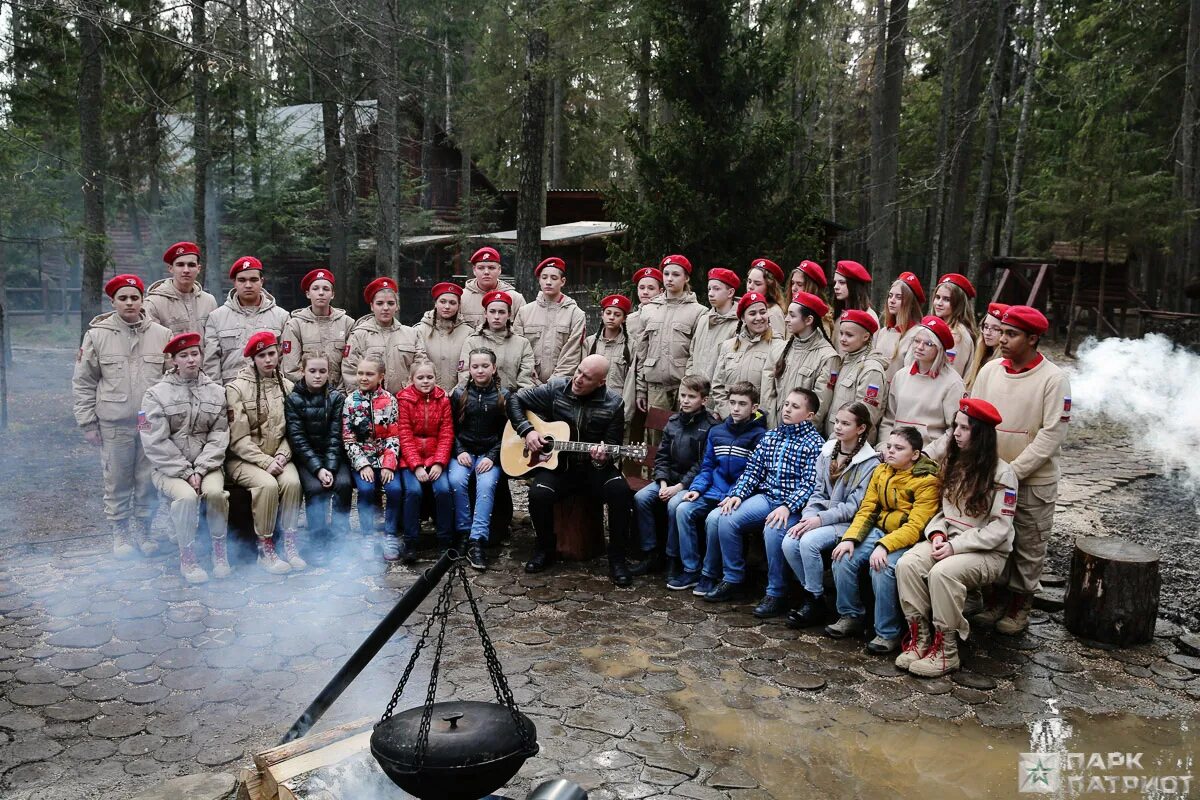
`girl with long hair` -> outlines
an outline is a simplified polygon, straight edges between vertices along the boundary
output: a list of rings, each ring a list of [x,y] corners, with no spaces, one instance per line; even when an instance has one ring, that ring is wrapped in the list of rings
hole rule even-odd
[[[908,630],[903,649],[896,661],[896,666],[920,677],[939,677],[960,667],[959,642],[967,638],[971,628],[963,613],[968,593],[999,581],[1012,547],[1018,483],[1013,468],[998,456],[995,427],[1003,421],[995,407],[986,401],[972,398],[962,400],[955,418],[953,436],[941,461],[941,509],[926,526],[922,539],[906,552],[895,568],[900,602]]]
[[[363,295],[371,310],[370,314],[360,317],[351,329],[342,363],[342,381],[348,392],[358,385],[357,365],[364,356],[371,355],[381,358],[386,369],[384,388],[390,392],[397,392],[407,384],[410,368],[420,349],[420,344],[417,333],[414,329],[397,321],[398,303],[398,290],[395,281],[387,277],[380,277],[370,282],[363,291]]]
[[[438,384],[444,391],[450,392],[459,382],[460,355],[463,346],[472,333],[471,327],[461,316],[460,307],[463,290],[456,284],[442,281],[432,288],[431,293],[434,303],[434,308],[426,312],[416,327],[419,345],[417,349],[433,362]]]
[[[761,391],[768,372],[778,360],[784,344],[775,336],[770,325],[768,299],[758,292],[747,292],[738,302],[739,325],[737,334],[719,347],[716,372],[712,384],[712,409],[723,419],[729,416],[727,401],[729,388],[740,381],[748,381]]]
[[[819,296],[805,292],[799,292],[794,297],[788,309],[787,322],[789,337],[771,372],[765,405],[770,425],[778,424],[786,396],[794,387],[812,390],[817,396],[820,406],[812,421],[819,430],[823,430],[842,360],[826,334],[822,321],[829,308]]]
[[[979,326],[979,334],[976,340],[971,363],[964,377],[964,383],[968,393],[972,388],[976,378],[983,365],[996,358],[1001,358],[999,343],[1001,328],[1001,319],[1009,306],[1001,303],[990,303]]]
[[[752,261],[746,277],[745,285],[747,293],[755,292],[766,297],[770,326],[776,338],[782,339],[786,332],[785,313],[788,303],[783,287],[785,279],[783,269],[770,259],[758,258]]]
[[[800,292],[804,292],[817,296],[828,304],[828,280],[823,267],[815,261],[804,260],[789,274],[789,296],[793,297]],[[823,316],[822,321],[827,337],[833,337],[834,323],[835,319],[831,308]]]
[[[601,302],[601,321],[595,333],[587,338],[584,345],[585,355],[598,354],[603,355],[609,360],[609,370],[606,382],[608,389],[624,396],[626,379],[631,362],[631,348],[626,326],[626,316],[632,309],[632,302],[624,295],[614,294],[605,297]]]
[[[513,332],[512,301],[508,292],[494,290],[483,297],[483,320],[478,330],[469,336],[462,346],[458,360],[460,366],[458,385],[464,385],[470,378],[468,366],[471,351],[481,348],[490,349],[496,356],[497,373],[504,388],[513,392],[533,385],[533,370],[534,360],[532,347],[528,339]]]
[[[386,498],[381,550],[385,560],[392,561],[400,557],[400,544],[396,534],[399,515],[403,498],[403,485],[400,475],[400,456],[398,432],[398,407],[396,398],[384,388],[386,367],[382,358],[369,354],[357,364],[357,387],[344,402],[342,417],[342,438],[358,492],[358,508],[361,533],[369,543],[376,534],[380,494]]]
[[[833,340],[838,350],[842,355],[846,355],[841,344],[838,332],[843,313],[848,310],[863,311],[873,318],[878,329],[879,317],[872,307],[870,293],[872,278],[864,266],[855,261],[843,260],[837,262],[834,275],[832,294],[832,312],[835,322]]]
[[[940,277],[931,302],[931,312],[949,325],[954,337],[953,348],[947,348],[947,361],[960,375],[964,375],[972,361],[975,341],[977,334],[973,304],[976,293],[975,286],[964,276],[957,273],[950,273]]]
[[[913,272],[903,272],[891,286],[886,301],[884,317],[879,330],[874,337],[873,350],[887,361],[888,368],[885,374],[889,381],[904,363],[918,324],[923,315],[922,310],[926,300],[926,295],[918,277]]]
[[[937,441],[953,424],[953,420],[964,392],[962,378],[946,364],[946,353],[953,344],[953,338],[949,327],[940,319],[931,315],[923,318],[916,328],[911,353],[913,359],[911,368],[898,371],[890,382],[885,410],[880,426],[880,440],[884,439],[896,426],[912,426],[922,435],[923,446]]]

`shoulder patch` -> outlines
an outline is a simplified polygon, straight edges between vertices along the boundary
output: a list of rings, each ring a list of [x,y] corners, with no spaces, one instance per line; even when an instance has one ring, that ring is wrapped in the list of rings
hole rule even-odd
[[[285,339],[282,343],[282,350],[284,354],[290,354],[292,347],[292,341]]]
[[[148,421],[146,412],[143,410],[139,410],[137,417],[137,430],[142,431],[146,431],[150,430],[150,425]]]

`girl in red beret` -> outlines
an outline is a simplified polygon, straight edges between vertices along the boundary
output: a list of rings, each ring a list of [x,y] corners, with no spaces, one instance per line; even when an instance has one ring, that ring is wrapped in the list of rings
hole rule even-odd
[[[959,375],[964,375],[972,362],[977,333],[973,303],[975,292],[974,288],[966,278],[959,274],[942,276],[934,292],[931,304],[931,312],[949,325],[954,335],[954,347],[947,350],[947,360]]]
[[[410,384],[397,395],[401,468],[400,473],[404,488],[401,559],[408,564],[415,562],[415,550],[420,531],[420,514],[424,486],[432,488],[435,504],[435,519],[438,547],[444,549],[453,546],[454,507],[452,491],[447,470],[454,441],[454,427],[449,397],[436,383],[436,374],[429,359],[419,358],[413,363]]]
[[[431,292],[435,307],[425,313],[416,327],[420,350],[433,362],[437,378],[437,383],[445,392],[451,392],[458,383],[460,371],[465,368],[460,357],[463,346],[472,333],[472,329],[460,315],[460,306],[463,290],[452,282],[442,282],[435,285]]]
[[[746,293],[755,292],[764,296],[767,300],[769,323],[775,337],[781,342],[786,332],[785,311],[788,305],[788,300],[783,289],[783,272],[775,263],[766,259],[755,259],[747,272],[745,283]]]
[[[824,270],[816,261],[804,260],[790,273],[788,282],[789,286],[788,296],[793,297],[800,292],[805,292],[819,297],[828,304],[829,299],[828,290],[828,280]],[[831,307],[823,317],[822,321],[827,337],[833,337],[835,319]]]
[[[527,338],[513,332],[512,304],[508,292],[494,291],[485,295],[482,301],[484,319],[478,330],[466,339],[460,351],[459,359],[460,367],[458,385],[464,385],[469,379],[470,351],[484,347],[496,354],[496,366],[501,386],[511,392],[534,385],[533,376],[533,352],[531,344]]]
[[[416,330],[397,321],[398,307],[398,290],[395,281],[385,276],[372,281],[364,290],[364,297],[372,312],[358,319],[350,332],[342,365],[342,381],[347,390],[352,390],[357,384],[357,367],[360,359],[368,354],[382,358],[386,368],[385,389],[395,394],[408,384],[409,371],[420,345]]]
[[[840,408],[847,403],[863,402],[870,411],[872,432],[869,439],[872,444],[877,441],[877,428],[886,407],[887,385],[885,374],[887,364],[880,356],[872,352],[871,345],[873,335],[878,329],[878,321],[865,311],[847,310],[838,320],[839,349],[843,353],[841,369],[834,382],[834,391],[831,400],[831,408]],[[834,416],[830,415],[826,417],[825,432],[827,437],[834,435]]]
[[[924,446],[936,441],[951,427],[964,391],[962,378],[946,364],[946,348],[954,342],[948,326],[937,317],[927,316],[914,329],[911,352],[912,366],[897,371],[890,381],[885,412],[880,425],[880,440],[884,441],[895,427],[911,426],[921,434]]]
[[[960,667],[959,644],[970,635],[970,626],[963,613],[968,593],[999,581],[1013,544],[1018,482],[1014,469],[998,455],[996,426],[1002,421],[995,407],[985,401],[963,399],[954,417],[953,436],[939,465],[941,509],[925,527],[923,538],[903,555],[896,567],[896,580],[902,610],[908,631],[895,665],[920,677],[940,677]]]
[[[697,319],[686,370],[686,374],[713,376],[716,368],[718,351],[721,344],[735,334],[738,322],[736,293],[742,281],[730,270],[718,267],[709,270],[707,277],[707,292],[709,308]]]
[[[840,372],[842,360],[825,332],[823,319],[829,308],[819,296],[805,292],[798,292],[788,308],[787,323],[790,336],[772,370],[767,396],[763,405],[771,425],[778,424],[788,393],[795,388],[809,389],[815,393],[820,405],[811,422],[822,431],[830,411],[830,404],[835,384],[834,376]]]
[[[662,271],[654,267],[647,267],[634,272],[633,281],[635,285],[638,307],[627,315],[626,321],[626,330],[630,340],[636,342],[641,335],[645,322],[643,309],[664,291]],[[627,412],[632,411],[631,404],[627,401]]]
[[[850,310],[864,311],[878,323],[880,318],[871,306],[870,290],[871,280],[870,275],[862,265],[852,261],[839,261],[834,269],[832,311],[835,322],[833,340],[840,353],[845,357],[846,353],[842,348],[838,331],[843,312]]]
[[[768,297],[756,292],[747,292],[738,303],[739,328],[736,335],[722,344],[719,349],[716,370],[712,385],[712,409],[723,419],[729,416],[728,400],[728,388],[741,381],[748,381],[763,392],[764,371],[769,369],[778,361],[783,349],[783,342],[775,336],[770,324]]]
[[[876,353],[883,357],[888,365],[886,377],[890,380],[905,362],[918,324],[923,315],[924,293],[919,281],[913,273],[903,273],[909,280],[897,279],[891,286],[886,300],[885,311],[880,329],[875,335],[873,346]]]
[[[626,315],[630,312],[632,305],[629,299],[621,295],[610,295],[601,300],[601,322],[596,332],[587,338],[584,345],[585,355],[600,354],[609,359],[609,369],[606,384],[611,391],[624,395],[625,389],[625,381],[631,361],[631,351],[626,325]]]
[[[1001,326],[1001,318],[1009,306],[1001,303],[990,303],[981,320],[970,365],[964,377],[964,384],[969,393],[972,388],[976,378],[984,364],[1002,357],[999,345]]]
[[[169,329],[149,319],[143,311],[143,284],[136,275],[117,275],[103,287],[112,302],[113,311],[93,317],[82,340],[73,375],[74,416],[87,442],[100,448],[104,485],[103,510],[112,530],[114,555],[121,559],[133,557],[135,545],[147,556],[158,549],[150,534],[150,524],[156,504],[151,462],[146,458],[138,432],[146,425],[140,404],[146,391],[162,377],[167,362],[163,351],[171,337]]]

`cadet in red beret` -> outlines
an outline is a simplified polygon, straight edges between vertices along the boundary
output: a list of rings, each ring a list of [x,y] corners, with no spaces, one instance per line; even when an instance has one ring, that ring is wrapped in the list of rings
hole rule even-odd
[[[768,297],[760,292],[749,291],[738,300],[737,314],[740,321],[736,335],[722,343],[718,349],[717,364],[712,380],[711,407],[723,419],[730,415],[728,403],[730,387],[741,381],[749,381],[760,390],[760,399],[768,387],[764,381],[764,374],[777,363],[783,351],[784,341],[773,334],[770,324]]]
[[[176,335],[171,338],[163,349],[164,355],[173,356],[188,348],[201,346],[201,336],[197,333],[188,332]]]
[[[1001,358],[999,343],[1000,337],[1002,316],[1009,306],[1002,303],[990,303],[981,321],[970,366],[964,376],[964,380],[967,391],[971,391],[975,381],[983,365],[994,359]]]
[[[951,273],[940,277],[931,302],[931,312],[946,322],[954,333],[954,346],[947,349],[947,360],[960,375],[966,374],[973,360],[975,344],[978,334],[972,300],[975,295],[975,288],[965,277],[956,273]]]
[[[999,412],[990,402],[977,398],[963,398],[960,402],[960,410],[968,416],[993,427],[997,426],[1003,421]]]
[[[195,243],[188,241],[182,241],[174,244],[167,248],[163,256],[163,261],[168,265],[174,264],[175,260],[187,255],[200,256],[200,249]]]
[[[889,380],[907,362],[915,327],[923,314],[922,307],[926,298],[924,290],[918,277],[913,272],[903,272],[892,284],[887,295],[884,315],[878,332],[874,338],[873,348],[877,354],[884,358],[888,366],[886,375]]]
[[[529,340],[534,356],[534,383],[546,383],[553,377],[571,377],[582,359],[583,344],[586,337],[584,313],[575,300],[563,292],[566,281],[566,264],[560,257],[547,257],[535,269],[540,291],[535,301],[528,303],[516,310],[513,331]]]
[[[631,355],[635,344],[640,340],[644,327],[643,310],[657,297],[662,294],[664,281],[662,271],[655,267],[645,267],[636,271],[631,278],[635,286],[638,308],[626,316],[625,325],[626,334],[631,346]],[[628,393],[625,398],[627,419],[631,419],[636,409],[635,381],[631,380],[627,382]]]
[[[869,334],[874,334],[879,328],[879,324],[876,317],[865,311],[850,309],[843,312],[838,321],[853,323],[861,327]]]
[[[144,309],[148,317],[167,328],[173,333],[192,332],[203,333],[207,318],[218,306],[213,295],[205,291],[197,280],[202,269],[199,247],[192,242],[182,241],[174,244],[164,252],[163,260],[167,265],[168,278],[159,280],[150,285],[146,293]]]
[[[784,274],[781,268],[773,261],[763,258],[758,258],[751,261],[746,277],[745,286],[747,292],[756,292],[767,298],[768,311],[771,328],[775,336],[780,339],[784,337],[786,329],[784,318],[789,302],[783,288]]]
[[[482,301],[485,316],[479,328],[467,338],[460,352],[459,361],[461,365],[459,383],[463,386],[469,379],[470,351],[480,348],[490,349],[496,356],[496,370],[503,388],[513,392],[533,385],[533,351],[528,339],[513,332],[512,295],[505,291],[492,291],[483,296]],[[498,497],[503,503],[512,501],[503,499],[507,484],[501,483]]]
[[[1019,305],[1013,305],[1006,309],[1001,319],[1002,326],[1007,326],[1016,328],[1026,333],[1041,336],[1047,332],[1049,325],[1047,318],[1038,310],[1029,306]]]
[[[664,280],[662,271],[653,267],[646,267],[638,270],[633,274],[632,281],[636,288],[639,306],[647,304],[663,292]]]
[[[832,311],[835,322],[833,340],[840,353],[845,356],[841,346],[838,329],[843,312],[847,310],[863,311],[873,317],[878,326],[879,318],[871,306],[870,290],[871,276],[863,266],[857,262],[844,260],[837,262],[833,278],[832,301]]]
[[[243,351],[243,355],[247,358],[251,358],[269,348],[278,346],[278,338],[274,332],[270,331],[261,331],[252,335],[248,340]]]
[[[419,347],[433,363],[437,385],[450,395],[458,384],[460,367],[466,368],[467,364],[459,364],[462,347],[475,330],[462,317],[460,312],[463,289],[451,282],[439,282],[432,288],[431,295],[434,300],[434,307],[425,313],[415,327],[418,337]]]
[[[232,280],[241,272],[249,270],[256,270],[261,273],[263,270],[263,266],[260,260],[252,256],[243,256],[234,261],[229,271],[229,276]]]
[[[388,277],[380,277],[371,281],[364,290],[363,294],[370,307],[370,314],[360,317],[354,324],[348,337],[346,350],[342,363],[342,382],[348,393],[359,388],[357,370],[362,358],[369,355],[382,359],[384,366],[384,388],[393,395],[408,385],[410,368],[419,350],[418,336],[415,329],[395,320],[398,309],[398,290],[396,282]]]
[[[485,308],[493,302],[501,302],[511,308],[513,302],[511,296],[507,293],[503,291],[492,291],[483,296],[483,304]]]
[[[879,329],[878,319],[869,312],[857,309],[848,309],[842,312],[837,322],[838,348],[842,355],[841,369],[837,375],[825,425],[826,437],[833,437],[836,411],[848,403],[863,402],[870,413],[871,419],[870,443],[878,440],[878,424],[886,407],[887,397],[886,362],[872,347],[873,336]]]
[[[499,264],[501,260],[500,255],[497,250],[491,247],[486,246],[478,249],[469,259],[472,264],[485,263],[492,263]]]
[[[117,291],[123,288],[130,287],[135,288],[140,299],[144,294],[144,285],[141,279],[137,275],[129,274],[121,274],[115,276],[107,282],[104,287],[104,291],[107,296],[114,299]]]
[[[792,272],[789,277],[789,283],[793,296],[798,292],[802,291],[820,296],[821,292],[826,288],[828,282],[824,269],[816,262],[809,260],[803,260]]]
[[[547,268],[555,268],[565,279],[566,273],[566,266],[564,260],[558,257],[549,257],[544,259],[535,267],[534,272],[535,276],[540,276],[543,270]]]
[[[708,276],[709,280],[716,280],[735,290],[739,289],[741,285],[741,281],[737,274],[731,270],[718,267],[708,270]]]
[[[958,273],[948,273],[941,276],[938,280],[938,284],[952,283],[962,289],[969,299],[974,299],[976,296],[976,290],[974,286],[967,277]]]
[[[685,376],[698,321],[706,310],[690,288],[691,264],[686,257],[677,254],[668,256],[661,261],[664,292],[640,308],[644,315],[643,333],[634,341],[634,361],[638,366],[634,373],[634,395],[637,409],[644,412],[652,406],[677,411],[679,386]],[[634,569],[634,574],[640,574],[638,570],[644,564]]]
[[[503,291],[509,295],[511,307],[515,313],[525,302],[525,298],[517,291],[515,286],[501,279],[501,256],[494,247],[480,247],[470,258],[474,276],[466,282],[460,301],[459,317],[473,329],[478,329],[484,322],[484,311],[486,304],[483,300],[484,296],[495,291]]]
[[[910,426],[919,430],[924,446],[936,441],[952,428],[964,390],[962,378],[953,370],[946,368],[946,350],[953,345],[954,339],[949,327],[940,318],[930,315],[923,318],[913,334],[910,354],[912,359],[910,368],[897,371],[890,380],[886,410],[881,421],[879,435],[882,442],[897,427]]]
[[[734,271],[716,266],[707,272],[707,294],[709,306],[697,319],[685,374],[715,376],[719,346],[726,340],[735,335],[738,322],[736,298],[736,293],[742,282]],[[713,405],[710,393],[709,403],[710,409]]]
[[[769,425],[775,425],[782,419],[784,402],[792,389],[801,388],[813,391],[820,402],[811,422],[819,429],[823,431],[841,362],[841,358],[826,335],[823,321],[830,308],[819,295],[801,291],[795,294],[789,307],[787,317],[789,337],[780,358],[769,372],[771,379],[766,382],[770,388],[761,406],[767,414]]]
[[[281,371],[293,382],[299,383],[303,376],[302,360],[305,354],[324,354],[333,386],[338,384],[342,373],[341,365],[349,334],[355,321],[343,310],[332,306],[335,290],[335,277],[329,269],[319,268],[309,271],[302,279],[300,285],[311,305],[292,312],[282,331],[281,340]]]
[[[625,383],[632,358],[632,349],[626,326],[627,316],[632,310],[632,302],[628,297],[618,294],[614,294],[604,297],[600,304],[601,319],[596,331],[585,340],[584,351],[586,355],[599,354],[609,359],[609,369],[606,384],[611,391],[624,395]]]
[[[205,373],[226,386],[233,381],[245,362],[243,351],[249,336],[256,331],[271,330],[281,334],[289,318],[288,312],[276,305],[274,298],[264,288],[262,263],[254,256],[241,256],[232,263],[229,273],[234,285],[223,305],[212,312],[205,323],[204,335]]]
[[[672,265],[680,266],[690,277],[693,268],[689,259],[685,256],[678,254],[674,254],[664,257],[660,263],[660,269],[665,272],[666,268]]]

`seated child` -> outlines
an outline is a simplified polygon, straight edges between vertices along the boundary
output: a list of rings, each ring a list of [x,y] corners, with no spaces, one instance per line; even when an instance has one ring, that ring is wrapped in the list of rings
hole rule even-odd
[[[454,439],[454,430],[449,399],[445,391],[438,385],[433,362],[419,355],[412,363],[409,385],[397,393],[398,415],[397,423],[404,492],[402,527],[403,536],[400,547],[400,559],[407,564],[415,563],[420,524],[420,514],[424,484],[432,485],[435,503],[435,518],[438,547],[448,550],[454,543],[452,539],[454,520],[453,494],[447,470]]]

